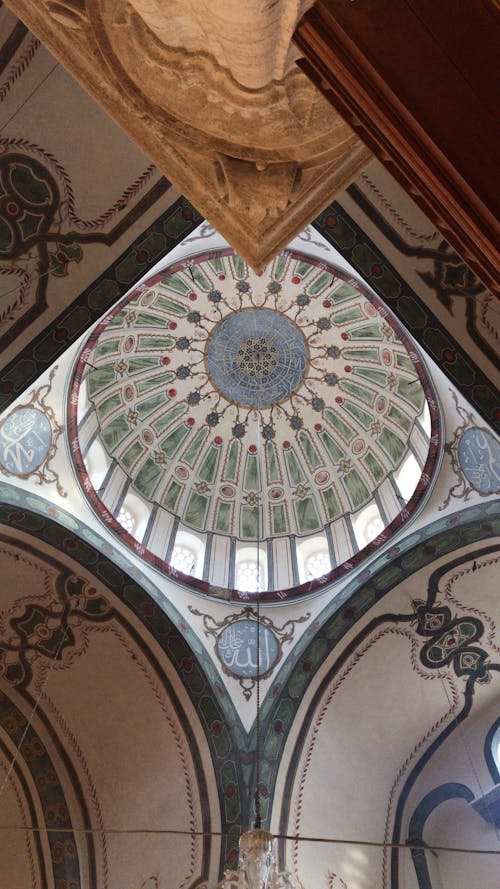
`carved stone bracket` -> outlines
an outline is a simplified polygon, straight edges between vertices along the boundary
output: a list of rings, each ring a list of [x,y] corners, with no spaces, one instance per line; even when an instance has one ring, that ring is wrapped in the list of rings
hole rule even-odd
[[[368,162],[371,153],[295,64],[297,50],[290,41],[299,18],[312,5],[310,0],[249,0],[244,4],[236,0],[9,0],[9,5],[73,75],[247,261],[258,270],[301,231]]]

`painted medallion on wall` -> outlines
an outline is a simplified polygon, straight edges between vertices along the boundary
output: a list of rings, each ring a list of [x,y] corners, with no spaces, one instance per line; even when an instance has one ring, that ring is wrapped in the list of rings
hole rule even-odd
[[[189,606],[190,612],[195,616],[202,617],[205,636],[214,638],[214,650],[225,674],[239,681],[246,700],[250,698],[257,679],[257,668],[259,664],[259,675],[262,680],[268,678],[282,659],[284,644],[293,642],[296,625],[309,620],[310,612],[294,620],[289,620],[282,626],[277,626],[269,617],[260,615],[258,621],[256,611],[248,607],[234,615],[229,616],[220,621],[215,620],[212,616]]]
[[[418,351],[380,300],[345,272],[298,253],[284,251],[259,275],[229,249],[200,255],[170,266],[127,295],[91,334],[83,349],[73,381],[70,408],[71,451],[86,494],[100,515],[134,550],[176,579],[212,596],[241,601],[257,595],[278,602],[299,594],[315,592],[350,570],[413,516],[429,489],[439,460],[440,434],[436,396]],[[134,515],[140,538],[117,522],[120,511]],[[117,475],[108,491],[110,465],[118,467],[124,495],[116,490]]]
[[[35,476],[39,483],[55,483],[60,496],[65,496],[57,474],[50,466],[57,449],[57,441],[64,428],[56,422],[54,410],[45,402],[51,390],[53,377],[57,367],[50,374],[49,383],[34,390],[28,403],[17,406],[0,421],[0,471],[7,475],[25,479]]]
[[[473,426],[465,431],[458,442],[458,459],[463,473],[470,485],[478,492],[486,495],[500,492],[500,444],[496,436],[488,429]]]
[[[490,429],[478,426],[474,415],[459,403],[455,393],[450,390],[455,403],[456,410],[462,422],[455,430],[452,438],[445,446],[445,451],[450,455],[452,468],[458,480],[451,488],[447,497],[439,509],[444,509],[450,502],[452,498],[466,502],[474,492],[484,497],[500,493],[500,440]]]

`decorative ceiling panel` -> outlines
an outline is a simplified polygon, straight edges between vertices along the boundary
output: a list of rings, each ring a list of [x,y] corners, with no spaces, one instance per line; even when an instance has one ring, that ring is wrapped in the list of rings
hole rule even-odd
[[[4,582],[0,594],[0,761],[3,829],[10,824],[28,827],[26,834],[15,829],[0,862],[0,883],[5,886],[66,886],[76,889],[112,889],[123,884],[138,888],[150,877],[161,873],[165,886],[186,887],[218,879],[219,840],[209,840],[209,832],[219,827],[219,812],[213,767],[202,725],[202,709],[197,713],[166,650],[159,649],[150,633],[111,589],[64,553],[56,554],[51,547],[40,548],[34,537],[13,534],[2,525],[0,536],[0,557]],[[158,825],[184,830],[184,836],[149,835],[142,831]],[[209,687],[204,689],[205,702],[212,703]],[[177,652],[190,653],[183,639]],[[33,823],[40,831],[28,831]]]
[[[374,161],[341,196],[315,220],[314,226],[330,243],[334,245],[378,294],[469,402],[490,425],[500,429],[499,386],[500,303],[451,247],[380,163]]]
[[[4,4],[0,9],[0,231],[0,353],[3,367],[88,287],[120,255],[154,219],[177,199],[178,193],[136,146],[132,144]],[[123,267],[123,276],[130,286],[134,278]],[[149,249],[154,257],[154,243]]]
[[[320,582],[326,583],[352,567],[370,539],[358,544],[354,525],[371,505],[381,524],[375,536],[380,544],[420,507],[436,468],[440,437],[436,396],[417,351],[386,309],[347,273],[294,251],[281,253],[262,273],[255,274],[240,257],[227,250],[200,255],[171,266],[139,286],[101,322],[82,349],[70,402],[72,450],[87,496],[111,524],[126,505],[126,492],[133,490],[155,515],[155,535],[161,523],[168,540],[172,518],[176,528],[192,530],[212,540],[193,583],[209,592],[207,558],[218,559],[215,536],[273,548],[278,537],[295,553],[296,540],[324,536],[331,563]],[[162,568],[170,560],[166,543],[160,551],[140,538],[140,550]],[[297,582],[283,585],[269,567],[266,587],[277,595]],[[410,475],[408,459],[414,462],[415,474],[407,492],[401,478]],[[221,573],[219,586],[236,586],[227,579]],[[320,580],[308,583],[302,591],[312,592]],[[131,528],[116,528],[128,539]],[[103,457],[96,456],[97,443],[104,449]]]

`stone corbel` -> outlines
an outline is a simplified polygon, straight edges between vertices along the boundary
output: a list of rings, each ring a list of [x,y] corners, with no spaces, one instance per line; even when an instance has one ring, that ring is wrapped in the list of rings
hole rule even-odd
[[[311,6],[311,0],[249,0],[243,5],[240,0],[9,0],[10,6],[95,99],[244,258],[258,271],[312,220],[368,163],[371,153],[295,64],[298,52],[290,40],[300,16]]]

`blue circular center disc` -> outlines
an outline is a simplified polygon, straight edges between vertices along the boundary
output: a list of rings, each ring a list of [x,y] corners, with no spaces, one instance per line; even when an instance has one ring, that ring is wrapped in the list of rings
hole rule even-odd
[[[206,353],[207,369],[213,383],[225,398],[232,402],[252,407],[265,408],[290,397],[301,384],[308,365],[308,353],[306,341],[300,329],[289,319],[277,312],[267,309],[245,309],[228,316],[216,327],[209,340]]]

